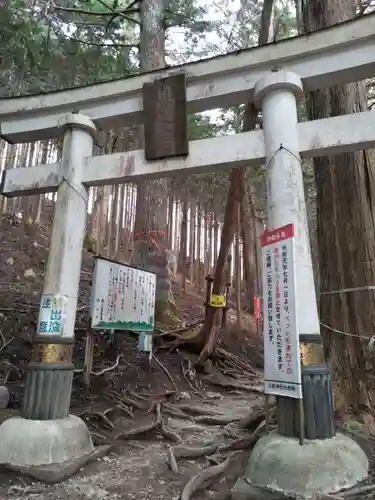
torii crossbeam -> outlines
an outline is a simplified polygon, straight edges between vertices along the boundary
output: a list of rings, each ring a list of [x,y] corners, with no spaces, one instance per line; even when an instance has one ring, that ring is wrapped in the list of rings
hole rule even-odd
[[[19,196],[57,191],[54,224],[41,307],[42,315],[44,299],[60,301],[65,306],[59,328],[52,337],[38,330],[26,380],[22,413],[23,419],[10,419],[0,427],[0,462],[14,466],[62,463],[92,451],[92,443],[85,424],[79,419],[68,416],[73,372],[72,352],[83,239],[85,233],[89,187],[202,171],[265,164],[267,173],[269,227],[273,228],[293,224],[295,229],[298,308],[297,329],[301,342],[321,343],[308,231],[300,158],[354,151],[375,146],[375,112],[366,112],[298,124],[297,103],[307,91],[361,80],[375,76],[375,13],[328,29],[281,42],[220,57],[111,82],[41,95],[0,100],[1,136],[10,142],[36,141],[59,136],[64,137],[61,161],[55,164],[9,170],[4,173],[1,188],[4,196]],[[93,140],[98,129],[125,125],[144,121],[142,85],[179,73],[186,74],[186,99],[189,113],[253,101],[262,111],[263,130],[191,142],[188,156],[148,162],[142,150],[92,157]],[[314,438],[330,438],[335,434],[328,370],[320,365],[311,382],[321,389],[320,396],[313,401],[311,414],[304,415],[322,423]],[[350,454],[349,461],[361,462],[349,446],[341,452]],[[288,435],[289,430],[279,422],[279,434]],[[296,436],[292,410],[291,415],[291,435]],[[297,476],[300,462],[291,473]],[[281,453],[280,467],[284,467]]]
[[[143,178],[155,178],[177,176],[186,173],[200,173],[236,167],[247,167],[264,164],[266,155],[262,130],[257,130],[228,136],[190,141],[190,153],[187,157],[173,158],[155,162],[147,162],[144,157],[144,150],[139,150],[85,158],[81,182],[88,187],[139,181]],[[298,137],[301,157],[306,158],[350,152],[360,149],[366,149],[375,147],[374,113],[365,112],[352,115],[346,115],[309,122],[298,123]],[[2,194],[11,197],[56,192],[64,176],[61,162],[32,167],[12,169],[4,172],[1,188]]]

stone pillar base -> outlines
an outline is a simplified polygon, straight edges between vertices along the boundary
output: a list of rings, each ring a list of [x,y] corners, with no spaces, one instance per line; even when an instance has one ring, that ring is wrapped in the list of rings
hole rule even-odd
[[[68,416],[69,412],[72,382],[73,378],[73,366],[72,361],[73,339],[69,339],[52,337],[37,337],[34,342],[31,357],[31,361],[27,368],[21,414],[22,418],[36,420],[51,420],[64,418]]]
[[[0,463],[11,467],[36,467],[54,464],[62,464],[79,458],[87,454],[92,453],[94,449],[90,434],[83,420],[75,416],[71,415],[65,418],[56,420],[33,420],[14,417],[7,420],[0,426]]]
[[[366,478],[368,473],[368,460],[366,455],[356,442],[345,436],[340,434],[333,438],[322,440],[306,440],[305,446],[301,446],[296,438],[287,438],[273,433],[261,438],[255,446],[251,454],[245,471],[244,480],[239,480],[232,491],[232,500],[258,500],[265,499],[294,498],[313,499],[317,493],[324,494],[334,493],[342,489],[350,488],[360,481]]]

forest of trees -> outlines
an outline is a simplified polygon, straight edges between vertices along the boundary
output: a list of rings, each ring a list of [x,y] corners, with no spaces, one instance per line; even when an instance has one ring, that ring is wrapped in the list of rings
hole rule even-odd
[[[99,82],[270,42],[329,26],[370,12],[375,5],[372,0],[254,0],[202,2],[195,0],[10,0],[0,3],[0,97],[37,93]],[[267,219],[264,167],[143,182],[137,185],[96,188],[91,191],[92,208],[86,243],[94,252],[129,261],[139,258],[132,250],[137,239],[133,236],[156,231],[163,247],[174,251],[178,269],[184,280],[204,288],[204,275],[215,273],[214,291],[220,293],[225,281],[229,254],[234,277],[233,298],[240,305],[244,297],[250,310],[254,295],[260,295],[259,256],[258,240]],[[372,151],[365,151],[332,157],[319,158],[303,164],[314,267],[318,292],[373,285],[375,280],[375,224],[373,215],[375,194],[375,165]],[[321,295],[319,304],[326,354],[342,399],[343,410],[348,408],[365,420],[373,420],[375,405],[373,388],[368,378],[375,365],[361,337],[372,337],[375,327],[374,290],[369,290],[360,294]],[[301,120],[321,118],[370,109],[373,103],[372,82],[359,82],[340,88],[323,89],[308,95],[299,110]],[[199,139],[261,127],[261,118],[250,103],[249,105],[189,117],[189,139]],[[60,144],[55,140],[36,144],[0,145],[0,167],[9,168],[53,161],[60,150]],[[136,126],[102,131],[94,155],[141,148],[143,137],[141,128]],[[20,213],[29,223],[37,223],[51,204],[48,198],[34,196],[27,198],[1,201],[1,212]],[[207,316],[200,335],[202,361],[212,352],[215,343],[212,311]],[[162,317],[173,316],[173,298],[171,295],[162,307]],[[338,331],[349,332],[353,335],[339,335]]]

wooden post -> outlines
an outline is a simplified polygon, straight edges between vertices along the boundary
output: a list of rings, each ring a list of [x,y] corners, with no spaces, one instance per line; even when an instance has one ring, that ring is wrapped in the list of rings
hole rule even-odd
[[[85,343],[85,355],[84,362],[83,381],[87,391],[89,391],[90,387],[91,379],[91,375],[93,364],[94,352],[95,340],[95,336],[93,330],[89,327],[86,334]]]
[[[205,277],[206,283],[206,291],[205,310],[205,316],[207,316],[208,307],[210,307],[210,298],[211,300],[213,282],[214,280],[212,276],[208,275]]]
[[[237,235],[235,241],[235,269],[236,277],[235,281],[236,285],[236,303],[237,323],[237,327],[241,328],[241,266],[240,243],[240,206],[241,205],[237,204],[236,215],[237,231]]]
[[[227,304],[228,304],[229,296],[229,292],[231,284],[231,283],[227,282],[225,286],[225,290],[224,294],[225,298],[225,305],[222,309],[222,327],[225,328],[226,328],[227,324],[227,313],[229,308]]]

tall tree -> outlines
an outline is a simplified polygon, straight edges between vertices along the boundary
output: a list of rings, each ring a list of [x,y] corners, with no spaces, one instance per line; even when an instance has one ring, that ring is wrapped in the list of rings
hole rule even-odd
[[[141,19],[140,44],[140,68],[141,72],[146,72],[165,67],[165,39],[164,0],[142,0],[140,13]],[[166,232],[167,228],[168,194],[168,183],[166,179],[144,181],[138,184],[137,189],[137,205],[134,231],[135,235],[159,230]]]
[[[234,236],[236,228],[236,212],[238,206],[244,198],[245,194],[244,186],[246,182],[245,173],[245,169],[236,168],[232,170],[230,180],[230,186],[228,192],[219,252],[216,264],[213,286],[212,290],[213,294],[222,294],[224,282],[224,270],[225,264]],[[216,337],[216,329],[214,326],[218,312],[216,308],[208,308],[208,309],[202,329],[196,340],[198,344],[204,343],[199,359],[199,363],[203,363],[214,349]],[[262,45],[268,42],[274,0],[264,0],[262,9],[258,39],[258,45]],[[243,131],[249,131],[255,129],[258,115],[258,112],[252,102],[245,107],[242,127]],[[242,9],[246,10],[246,3],[242,1]]]
[[[173,311],[174,305],[171,283],[171,279],[176,270],[177,263],[176,258],[168,247],[168,206],[169,184],[167,179],[141,181],[137,187],[137,200],[134,230],[134,244],[133,262],[156,271],[157,275],[156,306],[156,319],[170,321],[174,319]],[[141,0],[140,5],[140,20],[141,24],[140,39],[140,71],[144,72],[162,68],[166,65],[165,56],[166,28],[179,24],[190,29],[195,28],[199,33],[206,24],[197,22],[198,14],[192,0],[181,2],[177,0],[166,2],[162,0]],[[152,235],[153,244],[149,235]]]
[[[367,343],[359,336],[371,338],[375,328],[375,313],[374,290],[370,288],[375,282],[375,221],[374,216],[375,190],[375,177],[374,156],[372,151],[362,151],[354,153],[339,154],[333,157],[321,157],[314,160],[316,181],[320,282],[321,293],[320,308],[325,351],[331,367],[335,385],[336,405],[337,411],[351,410],[357,417],[370,424],[374,425],[374,387],[372,382],[374,367],[374,355],[367,350]],[[353,113],[367,110],[366,88],[363,82],[328,88],[311,93],[308,99],[308,114],[310,119],[315,119]],[[302,4],[302,16],[305,31],[312,31],[352,19],[356,14],[357,4],[356,0],[304,0]],[[355,290],[364,287],[362,291]]]
[[[156,298],[156,319],[166,321],[173,301],[169,268],[170,253],[167,251],[168,197],[169,192],[167,179],[141,181],[137,186],[137,199],[134,229],[134,240],[133,263],[155,271],[157,275]],[[165,19],[164,0],[142,0],[140,7],[141,30],[140,35],[140,65],[141,73],[165,67]],[[156,259],[157,267],[153,266],[150,261],[154,253],[158,254]],[[157,244],[151,244],[153,240]]]
[[[72,2],[67,0],[57,7],[53,2],[19,0],[10,0],[0,7],[0,95],[35,93],[97,82],[101,80],[129,74],[129,70],[135,70],[132,61],[138,45],[133,39],[133,34],[130,23],[121,24],[121,35],[119,31],[119,25],[115,23],[108,24],[108,17],[93,9],[93,12],[69,6]]]

